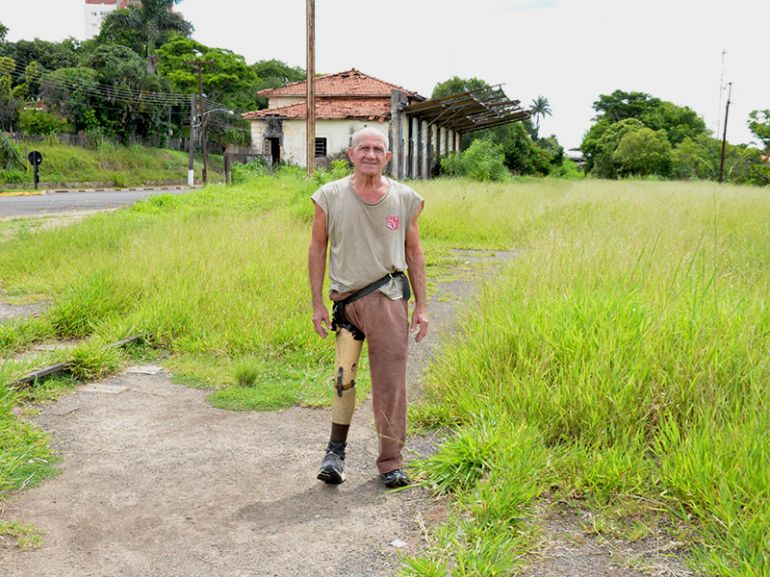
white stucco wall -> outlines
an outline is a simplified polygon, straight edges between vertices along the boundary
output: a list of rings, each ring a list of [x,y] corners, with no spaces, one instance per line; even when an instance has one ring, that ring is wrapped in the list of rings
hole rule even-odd
[[[349,145],[351,135],[358,129],[368,126],[378,128],[386,134],[388,133],[388,124],[372,121],[346,120],[317,120],[316,125],[316,138],[327,138],[327,154],[331,156],[346,150]],[[306,167],[306,126],[304,120],[285,120],[283,124],[283,147],[281,152],[283,160]]]

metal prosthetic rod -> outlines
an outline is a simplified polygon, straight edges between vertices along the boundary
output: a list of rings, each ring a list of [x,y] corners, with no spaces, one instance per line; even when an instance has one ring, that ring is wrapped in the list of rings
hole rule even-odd
[[[341,327],[336,334],[336,347],[334,381],[335,393],[332,405],[332,422],[344,425],[350,425],[355,406],[355,382],[356,370],[362,348],[363,341],[355,340],[351,332]]]

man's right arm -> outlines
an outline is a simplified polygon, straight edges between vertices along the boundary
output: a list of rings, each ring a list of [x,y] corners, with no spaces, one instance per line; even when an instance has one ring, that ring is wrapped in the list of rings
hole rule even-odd
[[[315,331],[323,338],[327,337],[330,324],[329,314],[323,299],[323,287],[326,264],[326,258],[328,242],[327,221],[325,213],[314,200],[315,209],[312,227],[310,244],[308,254],[308,264],[309,278],[311,289],[313,314],[312,318]]]

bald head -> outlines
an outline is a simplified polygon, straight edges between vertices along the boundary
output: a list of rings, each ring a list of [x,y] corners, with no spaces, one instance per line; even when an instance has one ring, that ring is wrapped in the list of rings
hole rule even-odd
[[[361,137],[365,135],[370,135],[375,136],[383,142],[386,151],[389,150],[389,140],[387,135],[377,128],[371,127],[365,127],[358,130],[352,135],[351,140],[350,148],[355,149]]]

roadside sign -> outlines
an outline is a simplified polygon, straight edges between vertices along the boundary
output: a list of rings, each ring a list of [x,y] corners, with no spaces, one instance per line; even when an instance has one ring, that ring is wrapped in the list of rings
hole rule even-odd
[[[34,188],[37,189],[39,182],[39,167],[42,163],[43,159],[42,154],[38,151],[33,150],[29,152],[28,157],[29,162],[33,166],[34,170]]]
[[[43,159],[42,154],[38,151],[33,150],[29,152],[28,157],[30,164],[34,166],[38,166],[42,163]]]

